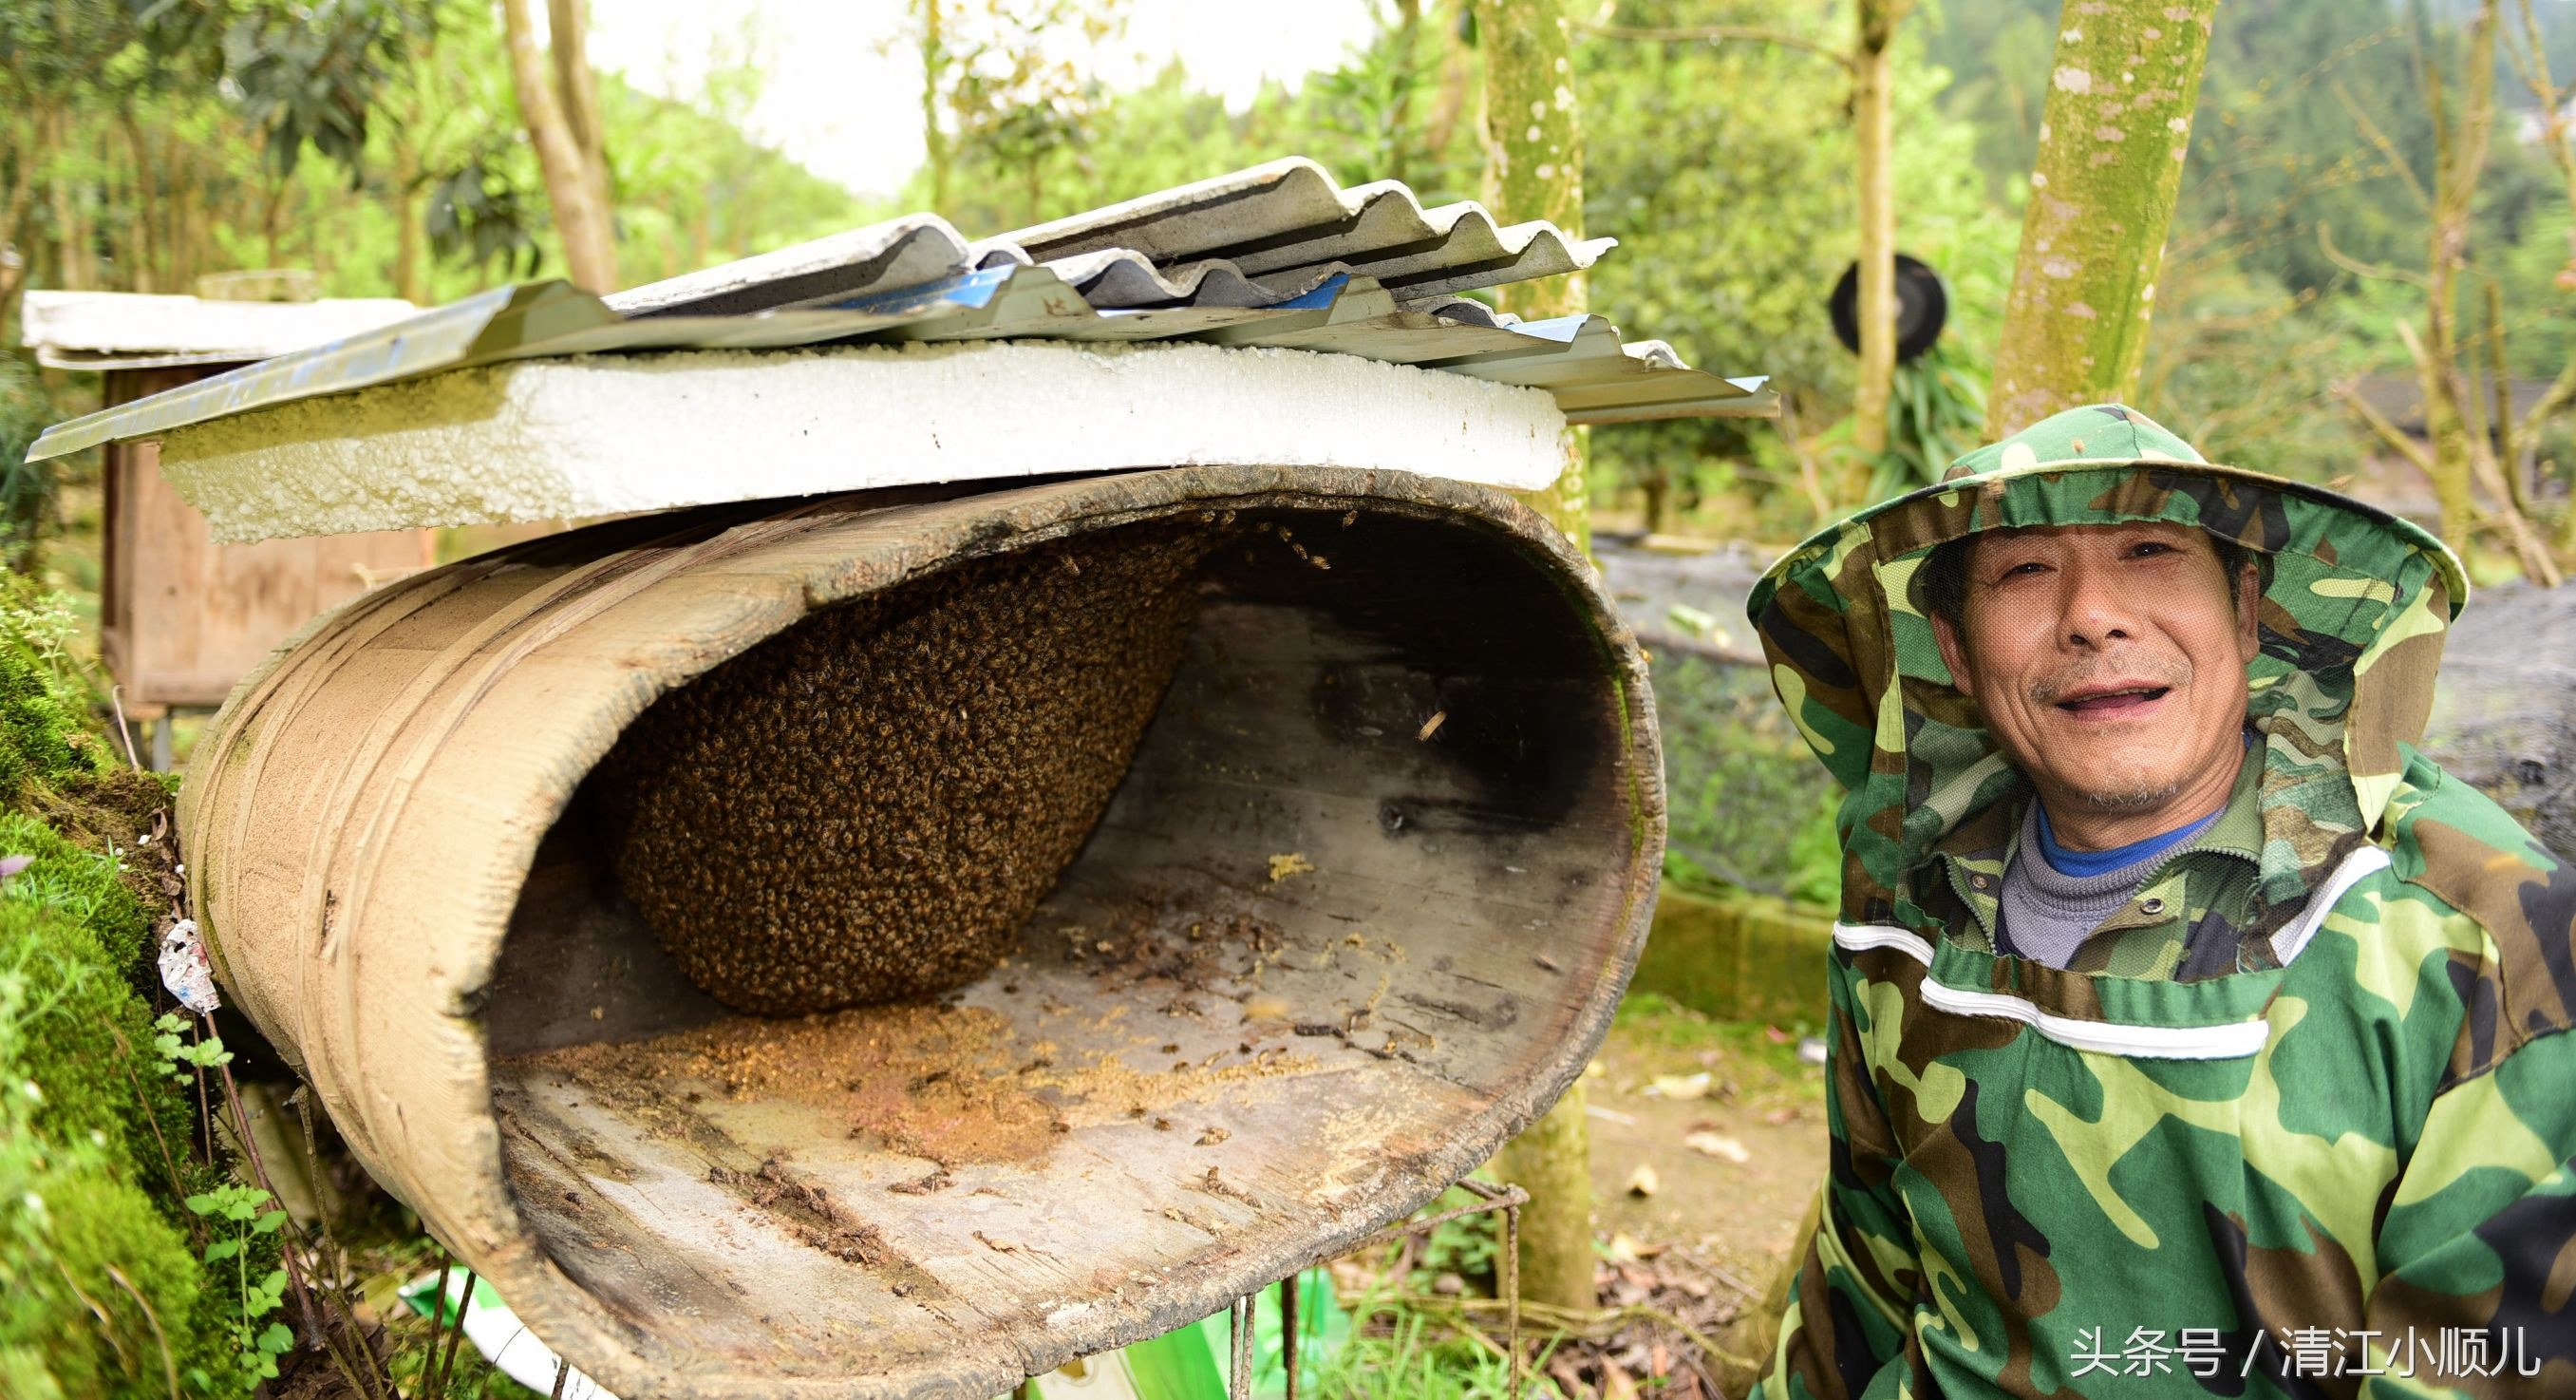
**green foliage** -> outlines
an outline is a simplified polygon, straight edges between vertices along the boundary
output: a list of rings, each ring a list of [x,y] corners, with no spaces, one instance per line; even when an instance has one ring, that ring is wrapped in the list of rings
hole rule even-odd
[[[105,746],[85,722],[86,694],[66,671],[64,645],[76,628],[66,594],[37,595],[23,576],[0,577],[0,803],[16,803],[37,785],[53,786],[96,771]]]
[[[252,1258],[265,1259],[277,1246],[277,1236],[287,1220],[287,1212],[273,1208],[273,1199],[266,1190],[230,1183],[185,1198],[187,1209],[218,1223],[216,1236],[201,1256],[208,1266],[231,1262],[238,1312],[226,1321],[240,1381],[246,1386],[279,1375],[277,1360],[294,1346],[293,1331],[279,1320],[262,1324],[261,1319],[280,1310],[289,1275],[283,1267],[269,1268],[254,1281]],[[220,1042],[210,1038],[205,1044],[220,1050]]]
[[[240,92],[243,116],[266,133],[267,158],[278,174],[292,174],[308,144],[356,178],[363,169],[370,119],[393,69],[403,61],[415,31],[435,23],[435,6],[400,0],[325,0],[312,6],[261,6],[235,17],[222,37],[226,76]]]
[[[1734,888],[1825,904],[1836,902],[1841,862],[1833,819],[1840,793],[1784,716],[1764,672],[1681,652],[1659,653],[1652,670],[1667,779],[1666,875],[1685,885],[1714,890]]]
[[[1841,413],[1851,391],[1854,359],[1834,338],[1824,308],[1833,284],[1858,252],[1847,78],[1841,66],[1811,53],[1751,41],[1722,44],[1600,40],[1583,45],[1576,58],[1587,127],[1586,232],[1619,237],[1622,246],[1592,272],[1593,306],[1673,344],[1688,362],[1728,375],[1766,372],[1797,399],[1793,430],[1813,435]],[[1974,163],[1979,129],[1940,106],[1947,75],[1922,63],[1920,25],[1900,30],[1895,162],[1900,247],[1941,271],[1952,292],[1944,363],[1950,378],[1915,395],[1933,413],[1983,384],[2018,239],[2017,218],[1994,203]],[[1731,534],[1798,535],[1815,523],[1795,452],[1775,427],[1700,421],[1599,428],[1592,435],[1595,499],[1605,504],[1621,490],[1644,489],[1705,510],[1701,528]],[[1616,12],[1622,26],[1684,25],[1705,20],[1700,8],[1677,0],[1627,0]],[[1829,45],[1848,42],[1842,31],[1814,23],[1809,36]]]
[[[1715,45],[1621,40],[1588,42],[1577,51],[1579,89],[1585,101],[1587,233],[1619,237],[1622,246],[1592,272],[1591,303],[1674,344],[1686,360],[1727,374],[1768,373],[1812,393],[1849,383],[1849,361],[1822,314],[1826,295],[1857,249],[1848,119],[1841,112],[1848,84],[1839,66],[1811,54],[1757,43]],[[1688,23],[1699,17],[1693,4],[1632,2],[1619,6],[1618,23],[1640,26]],[[1623,430],[1594,433],[1595,461],[1616,463]],[[1727,211],[1757,210],[1760,217],[1730,217]]]
[[[1872,467],[1865,499],[1875,503],[1938,481],[1951,463],[1982,444],[1989,368],[1973,359],[1957,342],[1946,337],[1915,360],[1896,366],[1889,405],[1887,449]]]
[[[2373,443],[2333,394],[2334,384],[2362,373],[2413,375],[2393,324],[2423,318],[2422,290],[2402,278],[2424,268],[2429,223],[2414,187],[2430,184],[2432,127],[2416,73],[2427,57],[2456,64],[2459,29],[2471,6],[2458,0],[2433,4],[2430,32],[2410,35],[2404,6],[2297,1],[2224,9],[2212,37],[2183,192],[2166,255],[2141,405],[2221,461],[2320,482],[2345,476]],[[2576,352],[2576,324],[2554,279],[2568,251],[2565,191],[2539,145],[2514,139],[2531,99],[2510,71],[2499,72],[2497,124],[2469,243],[2476,276],[2463,281],[2462,327],[2482,331],[2480,277],[2493,278],[2504,292],[2511,374],[2552,379]],[[1977,127],[1976,158],[1997,194],[2016,200],[2031,159],[2060,8],[2058,0],[1952,0],[1928,16],[1928,57],[1957,75],[1940,104]],[[2576,10],[2544,4],[2536,8],[2553,69],[2563,77],[2576,62]],[[2384,151],[2362,130],[2364,118],[2388,141]]]
[[[740,124],[758,90],[758,73],[741,52],[709,74],[702,103],[650,96],[614,75],[603,75],[600,94],[618,215],[621,267],[630,282],[654,280],[864,224],[894,212],[871,206],[750,137]],[[543,209],[543,196],[530,194],[535,207]]]
[[[1312,1378],[1316,1394],[1354,1400],[1512,1400],[1509,1363],[1498,1348],[1465,1340],[1443,1321],[1409,1309],[1379,1306],[1360,1315],[1393,1319],[1382,1335],[1371,1329],[1355,1334]],[[1555,1397],[1562,1393],[1541,1371],[1550,1345],[1525,1371],[1523,1397]]]
[[[1406,19],[1377,10],[1379,29],[1372,42],[1354,49],[1342,67],[1310,76],[1295,98],[1305,124],[1313,127],[1319,144],[1310,152],[1350,178],[1394,179],[1405,182],[1428,201],[1474,197],[1481,174],[1481,153],[1457,110],[1465,65],[1435,13],[1425,16],[1417,5]]]
[[[1482,156],[1475,140],[1473,65],[1432,18],[1442,7],[1425,4],[1423,20],[1409,27],[1381,9],[1379,31],[1335,70],[1315,75],[1297,88],[1269,86],[1240,111],[1192,86],[1186,70],[1173,63],[1135,90],[1101,91],[1047,67],[1045,52],[1096,46],[1114,30],[1121,5],[1097,7],[1108,24],[1087,27],[1061,8],[945,2],[942,13],[949,25],[938,78],[944,132],[950,144],[947,200],[941,212],[970,234],[995,233],[1289,155],[1311,156],[1345,179],[1401,178],[1431,200],[1478,196]],[[939,173],[926,165],[903,192],[906,208],[928,207]],[[994,76],[972,80],[957,71],[978,62]],[[1024,110],[1042,101],[1043,120]]]
[[[2403,356],[2389,329],[2396,320],[2418,314],[2390,283],[2368,284],[2334,295],[2291,293],[2269,275],[2226,262],[2170,264],[2161,289],[2171,304],[2154,326],[2138,403],[2213,460],[2298,479],[2325,482],[2347,474],[2370,445],[2364,430],[2334,398],[2335,383]]]
[[[311,266],[327,295],[401,295],[441,302],[481,289],[492,277],[537,276],[559,263],[542,253],[548,218],[535,158],[521,131],[495,9],[476,0],[330,0],[303,6],[260,0],[181,0],[135,5],[62,3],[0,7],[0,190],[27,188],[26,200],[0,206],[0,237],[25,254],[27,285],[186,292],[198,274],[241,267]],[[862,222],[877,211],[747,136],[741,123],[758,82],[746,56],[737,52],[716,66],[697,102],[656,98],[605,74],[599,92],[629,276],[648,281]],[[11,279],[0,273],[0,312]]]
[[[1418,1289],[1430,1289],[1441,1274],[1450,1273],[1490,1294],[1495,1284],[1499,1251],[1500,1214],[1484,1210],[1438,1224],[1424,1237],[1409,1286]],[[1481,1198],[1461,1187],[1451,1187],[1415,1214],[1420,1219],[1479,1203]]]
[[[502,277],[534,277],[544,257],[533,231],[543,225],[534,194],[515,182],[509,169],[510,144],[497,140],[471,152],[457,167],[438,177],[428,188],[424,231],[436,256],[478,271],[488,267]]]
[[[58,462],[28,463],[25,454],[36,438],[56,416],[55,405],[35,367],[0,350],[0,559],[12,572],[30,573],[36,565],[41,536],[56,523]]]

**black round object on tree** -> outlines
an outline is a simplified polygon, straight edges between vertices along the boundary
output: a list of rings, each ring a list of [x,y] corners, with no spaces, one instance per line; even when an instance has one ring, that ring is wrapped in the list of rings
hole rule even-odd
[[[1901,362],[1917,358],[1934,344],[1947,319],[1947,290],[1938,273],[1922,261],[1900,252],[1895,255],[1897,360]],[[1855,354],[1860,348],[1857,303],[1858,261],[1853,262],[1839,279],[1829,297],[1829,313],[1837,339]]]

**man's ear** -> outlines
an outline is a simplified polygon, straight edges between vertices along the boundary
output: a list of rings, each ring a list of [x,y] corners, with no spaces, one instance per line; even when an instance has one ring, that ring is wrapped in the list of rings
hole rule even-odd
[[[2259,610],[2262,599],[2260,567],[2249,561],[2240,571],[2236,581],[2236,611],[2240,657],[2243,662],[2250,664],[2260,652],[2259,627]]]
[[[1940,653],[1953,679],[1954,687],[1969,698],[1975,698],[1973,683],[1965,664],[1964,645],[1958,627],[1946,616],[1936,611],[1930,618]]]

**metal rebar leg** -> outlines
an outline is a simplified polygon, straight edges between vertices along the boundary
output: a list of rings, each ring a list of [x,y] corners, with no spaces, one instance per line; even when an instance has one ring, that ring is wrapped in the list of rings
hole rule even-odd
[[[1250,1400],[1253,1393],[1255,1304],[1257,1293],[1236,1300],[1232,1305],[1230,1315],[1230,1352],[1228,1374],[1228,1400]]]
[[[1283,1400],[1296,1400],[1298,1366],[1302,1341],[1298,1331],[1298,1275],[1292,1274],[1280,1281],[1280,1323],[1284,1385]]]
[[[1524,1359],[1521,1334],[1518,1245],[1520,1206],[1512,1205],[1504,1209],[1504,1238],[1501,1251],[1501,1290],[1506,1300],[1507,1346],[1510,1354],[1509,1381],[1511,1400],[1523,1400]]]

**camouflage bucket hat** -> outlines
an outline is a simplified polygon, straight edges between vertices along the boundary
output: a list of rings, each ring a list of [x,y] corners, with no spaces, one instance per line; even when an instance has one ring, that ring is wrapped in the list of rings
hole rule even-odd
[[[2211,463],[2173,433],[2123,405],[2096,405],[2066,411],[1961,458],[1939,482],[1821,529],[1766,570],[1747,602],[1780,698],[1808,744],[1847,792],[1839,818],[1844,845],[1843,918],[1855,922],[1890,918],[1896,888],[1948,829],[2012,791],[2019,781],[1942,662],[1915,576],[1939,545],[1992,529],[2157,521],[2196,527],[2260,553],[2268,566],[2259,622],[2261,653],[2249,668],[2249,715],[2266,735],[2264,887],[2286,897],[2317,865],[2377,828],[2404,762],[2398,746],[2416,741],[2429,713],[2444,631],[2467,597],[2460,561],[2421,526],[2322,487]]]

